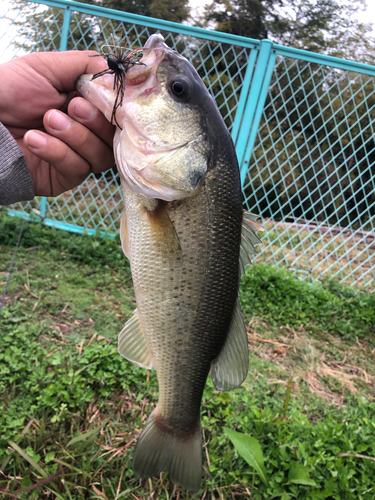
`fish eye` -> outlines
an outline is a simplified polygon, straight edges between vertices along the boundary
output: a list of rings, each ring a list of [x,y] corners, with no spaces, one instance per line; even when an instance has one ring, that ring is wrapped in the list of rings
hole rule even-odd
[[[190,91],[190,87],[188,83],[184,80],[180,79],[175,79],[171,84],[171,89],[174,94],[179,98],[183,98],[188,96]]]

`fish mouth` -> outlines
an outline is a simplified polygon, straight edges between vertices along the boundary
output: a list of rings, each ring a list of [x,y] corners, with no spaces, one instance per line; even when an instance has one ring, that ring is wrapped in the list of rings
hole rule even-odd
[[[163,36],[159,34],[153,34],[147,41],[144,47],[140,51],[143,55],[141,59],[133,66],[128,70],[125,76],[125,93],[127,87],[133,87],[143,85],[147,80],[151,80],[147,86],[145,92],[149,91],[157,85],[156,73],[159,66],[164,57],[166,51],[170,51],[170,49],[164,42]]]
[[[150,37],[143,48],[139,49],[139,53],[142,53],[142,58],[126,71],[123,89],[123,104],[133,101],[138,97],[160,92],[160,83],[157,76],[158,69],[164,58],[166,51],[171,52],[171,50],[164,42],[164,38],[159,34],[155,34]],[[114,104],[118,98],[119,94],[119,88],[114,89],[114,76],[110,73],[106,73],[92,81],[93,75],[82,75],[76,83],[76,88],[80,93],[84,97],[97,107],[106,117],[108,121],[112,122]],[[119,106],[118,111],[124,106]]]

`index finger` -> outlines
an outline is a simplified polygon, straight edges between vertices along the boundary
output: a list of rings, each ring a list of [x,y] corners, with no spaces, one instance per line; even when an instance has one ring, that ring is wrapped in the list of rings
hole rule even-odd
[[[52,84],[54,88],[60,92],[69,92],[75,90],[75,83],[80,76],[85,73],[93,74],[108,68],[107,61],[95,51],[90,50],[86,51],[75,51],[55,52],[43,52],[28,54],[26,62],[38,73],[44,77]]]

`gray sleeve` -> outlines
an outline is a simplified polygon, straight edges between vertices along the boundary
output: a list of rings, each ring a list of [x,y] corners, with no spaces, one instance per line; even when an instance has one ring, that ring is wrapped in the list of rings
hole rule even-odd
[[[33,200],[35,194],[33,180],[24,160],[23,154],[17,143],[6,128],[0,122],[0,205],[7,205],[21,201]]]

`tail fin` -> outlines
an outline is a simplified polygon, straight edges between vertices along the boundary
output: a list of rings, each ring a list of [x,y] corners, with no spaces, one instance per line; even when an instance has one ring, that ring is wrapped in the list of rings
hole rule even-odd
[[[202,472],[202,447],[201,430],[200,421],[193,433],[187,434],[179,434],[171,432],[167,426],[160,422],[155,413],[156,409],[149,417],[137,443],[133,461],[133,470],[138,477],[144,478],[148,478],[166,470],[170,473],[171,479],[187,489],[193,491],[198,491],[200,487]]]

